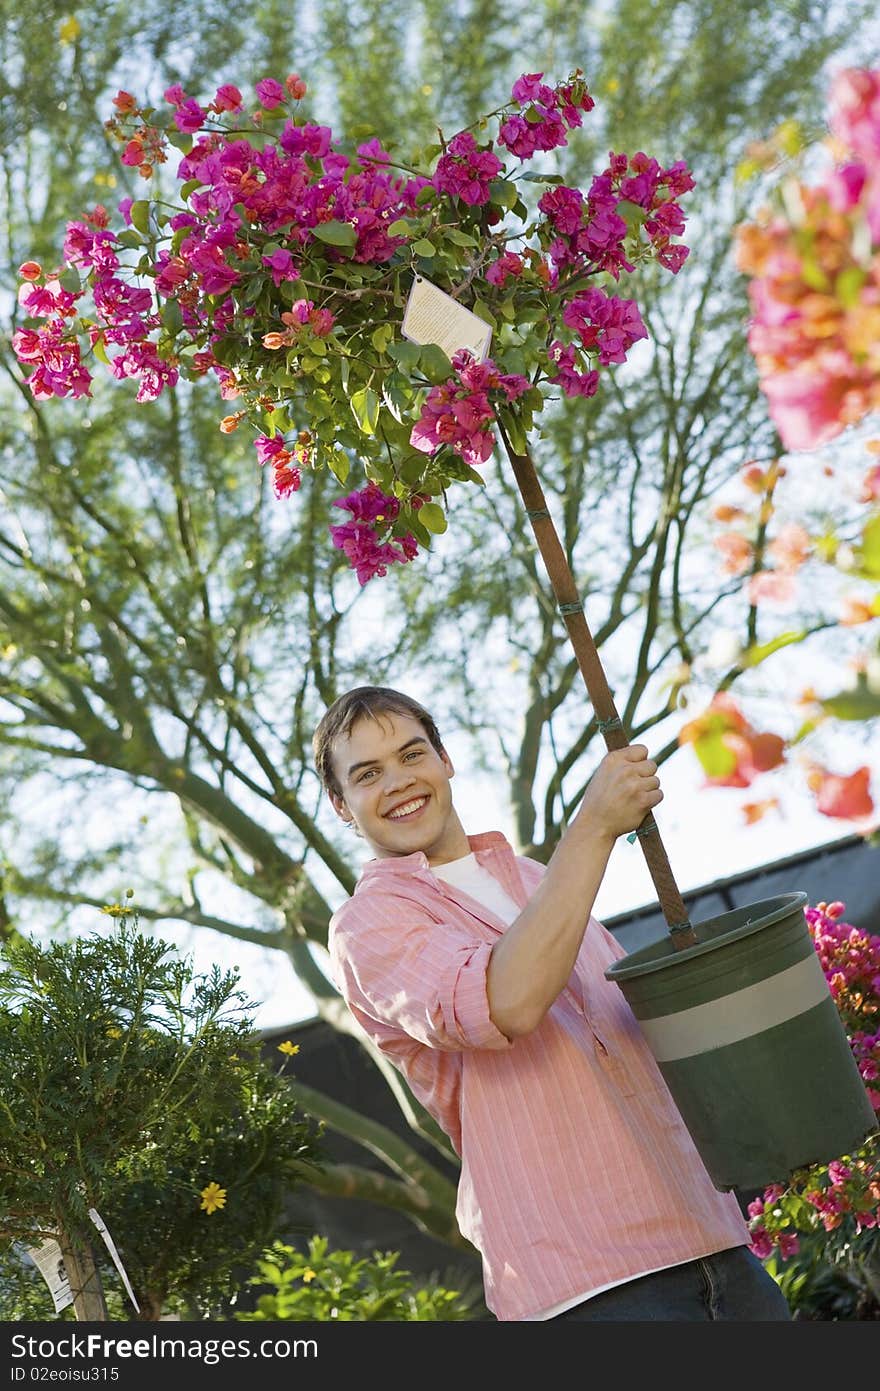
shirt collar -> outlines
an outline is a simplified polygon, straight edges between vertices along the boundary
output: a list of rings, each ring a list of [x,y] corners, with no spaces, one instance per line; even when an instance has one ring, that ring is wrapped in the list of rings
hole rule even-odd
[[[377,876],[386,877],[403,877],[427,873],[433,875],[426,855],[421,850],[405,856],[393,856],[372,859],[366,862],[361,871],[359,883]],[[467,837],[470,849],[476,856],[479,863],[499,851],[513,856],[512,848],[502,832],[491,831]]]

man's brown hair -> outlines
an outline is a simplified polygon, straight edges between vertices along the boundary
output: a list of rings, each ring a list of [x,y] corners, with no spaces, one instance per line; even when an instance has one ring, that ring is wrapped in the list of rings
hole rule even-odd
[[[384,714],[407,715],[417,720],[422,726],[431,744],[438,753],[443,751],[442,741],[433,717],[421,704],[405,694],[389,688],[370,686],[362,686],[342,694],[326,711],[315,730],[313,740],[315,767],[326,791],[342,797],[342,791],[332,765],[332,751],[335,741],[340,737],[347,737],[358,720],[364,718],[378,719]]]

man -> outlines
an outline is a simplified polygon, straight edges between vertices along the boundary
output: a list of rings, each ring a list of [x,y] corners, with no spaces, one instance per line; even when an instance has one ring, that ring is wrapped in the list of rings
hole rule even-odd
[[[456,1213],[461,1230],[481,1252],[487,1305],[500,1320],[777,1320],[791,1317],[781,1291],[747,1247],[748,1232],[735,1196],[714,1189],[620,990],[603,976],[608,963],[625,953],[590,912],[616,838],[636,828],[662,798],[656,767],[640,744],[606,755],[590,782],[582,803],[547,866],[515,855],[500,832],[467,836],[451,800],[453,767],[430,713],[412,698],[387,688],[360,687],[340,697],[325,713],[314,735],[315,764],[335,811],[373,850],[352,896],[330,921],[330,952],[334,976],[354,1017],[450,1137],[462,1163]]]

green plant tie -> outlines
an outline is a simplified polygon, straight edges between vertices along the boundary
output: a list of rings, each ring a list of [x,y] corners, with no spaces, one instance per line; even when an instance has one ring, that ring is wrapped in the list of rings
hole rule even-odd
[[[608,730],[619,729],[623,728],[620,718],[616,716],[609,719],[597,721],[597,729],[601,734]]]
[[[544,508],[532,510],[526,509],[526,516],[532,521],[549,519],[551,514],[545,506]]]
[[[627,841],[631,844],[635,842],[636,838],[643,837],[657,832],[657,825],[654,823],[645,827],[639,827],[627,836]]]
[[[579,612],[583,612],[583,604],[581,600],[569,603],[563,603],[558,605],[559,612],[563,615],[571,614]]]

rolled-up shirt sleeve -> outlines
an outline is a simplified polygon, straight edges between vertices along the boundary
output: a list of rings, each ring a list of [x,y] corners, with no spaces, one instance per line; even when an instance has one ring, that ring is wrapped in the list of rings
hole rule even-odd
[[[331,921],[329,947],[334,979],[353,1014],[368,1031],[377,1024],[396,1029],[427,1047],[448,1051],[510,1048],[513,1042],[499,1031],[491,1019],[487,994],[487,972],[492,946],[458,925],[430,920],[411,902],[359,893],[336,913]]]

